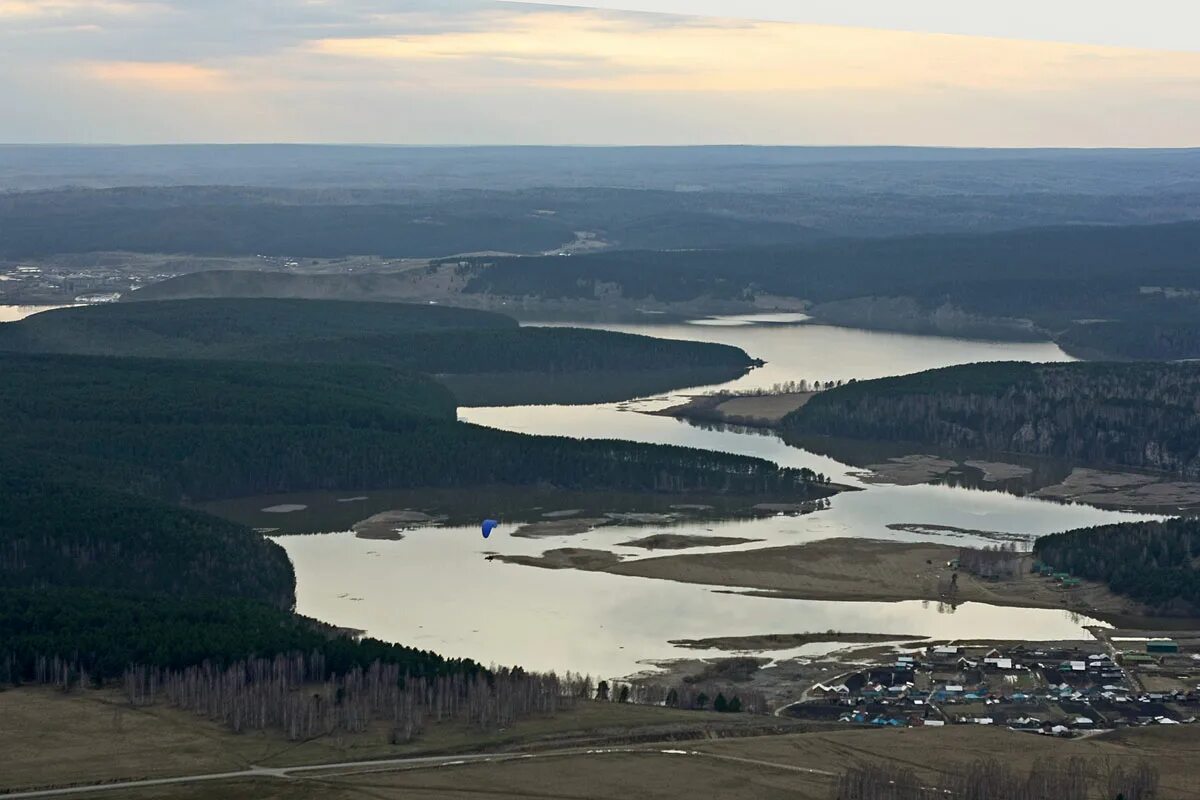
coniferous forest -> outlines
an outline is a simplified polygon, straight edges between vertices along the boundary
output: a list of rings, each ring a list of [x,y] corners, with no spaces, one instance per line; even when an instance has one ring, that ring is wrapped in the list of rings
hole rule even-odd
[[[1186,517],[1159,522],[1127,523],[1092,527],[1041,537],[1035,543],[1035,552],[1041,560],[1057,569],[1088,579],[1106,583],[1112,591],[1143,603],[1156,613],[1164,615],[1194,615],[1200,612],[1200,570],[1196,570],[1196,559],[1200,557],[1200,521]]]
[[[957,366],[905,376],[853,383],[821,393],[784,420],[784,428],[791,435],[830,435],[850,438],[920,442],[950,448],[1058,457],[1088,464],[1152,469],[1200,478],[1200,365],[1189,363],[1085,363],[1035,364],[1011,362]]]

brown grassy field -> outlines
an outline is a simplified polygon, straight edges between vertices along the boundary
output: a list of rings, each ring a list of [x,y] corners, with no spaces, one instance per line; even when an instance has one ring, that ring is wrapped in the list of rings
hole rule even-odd
[[[412,800],[440,798],[477,798],[481,800],[516,798],[587,798],[591,800],[682,800],[690,798],[828,800],[832,778],[825,774],[862,761],[889,761],[913,768],[932,785],[965,762],[984,757],[1000,758],[1016,767],[1027,767],[1041,756],[1062,759],[1077,755],[1089,759],[1096,769],[1147,757],[1162,769],[1160,800],[1195,798],[1200,781],[1200,736],[1185,728],[1140,729],[1119,735],[1064,741],[994,729],[967,726],[940,730],[853,730],[707,742],[696,745],[672,745],[693,754],[667,754],[662,745],[643,752],[577,754],[494,763],[389,772],[374,772],[305,778],[288,782],[245,781],[206,786],[160,788],[128,794],[138,800],[209,800],[215,798],[276,798],[289,800],[405,797]]]
[[[714,727],[722,730],[778,724],[779,720],[607,703],[582,703],[569,712],[524,720],[508,729],[485,733],[457,723],[431,724],[418,740],[408,745],[389,745],[384,727],[361,734],[294,742],[272,733],[233,734],[220,725],[162,705],[132,709],[109,691],[61,692],[38,688],[0,691],[0,790],[122,779],[128,780],[246,769],[251,765],[277,767],[425,754],[556,747],[645,737],[694,739],[708,735]]]

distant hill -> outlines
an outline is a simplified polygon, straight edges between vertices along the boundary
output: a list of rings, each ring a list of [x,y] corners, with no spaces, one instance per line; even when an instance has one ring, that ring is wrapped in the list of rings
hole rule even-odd
[[[0,146],[0,179],[7,188],[22,189],[68,186],[120,187],[137,186],[258,186],[331,189],[404,187],[407,191],[605,187],[763,191],[777,192],[815,186],[825,193],[859,187],[863,191],[939,194],[1034,192],[1115,193],[1194,183],[1200,170],[1200,151],[1184,149],[1121,149],[721,146],[681,147],[543,147],[517,146],[435,147],[257,144],[233,145],[200,144],[160,146]]]
[[[700,301],[749,301],[760,296],[781,296],[809,301],[816,319],[845,326],[927,333],[1020,339],[1059,338],[1070,348],[1113,357],[1156,358],[1200,357],[1200,261],[1200,222],[1118,227],[1055,227],[982,234],[939,234],[880,239],[837,239],[787,247],[672,252],[618,251],[561,258],[473,258],[465,261],[472,274],[464,293],[498,297],[535,298],[556,302],[601,303],[605,297],[682,303]],[[1156,334],[1145,325],[1169,321],[1176,326],[1170,335]],[[1093,328],[1092,320],[1119,322]]]
[[[368,302],[411,302],[414,298],[414,271],[396,272],[336,274],[303,274],[250,270],[211,270],[186,274],[148,285],[123,297],[124,301],[150,301],[229,298],[282,298]]]
[[[1160,470],[1194,478],[1200,477],[1200,364],[1114,363],[1035,364],[1012,362],[957,366],[905,376],[858,382],[822,392],[783,420],[788,435],[826,435],[860,439],[930,443],[940,447],[1058,457],[1084,463]]]

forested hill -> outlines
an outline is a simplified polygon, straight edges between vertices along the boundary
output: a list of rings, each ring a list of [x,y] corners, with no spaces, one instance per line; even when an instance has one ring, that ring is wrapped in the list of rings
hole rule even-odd
[[[0,353],[4,377],[0,390],[0,405],[7,420],[37,420],[120,425],[232,425],[236,426],[343,425],[360,428],[401,426],[420,416],[449,422],[457,419],[454,399],[442,385],[425,376],[363,366],[328,363],[295,368],[238,361],[206,361]]]
[[[519,435],[456,422],[445,390],[421,378],[399,376],[389,370],[357,366],[224,363],[206,360],[171,361],[77,356],[0,354],[0,411],[9,432],[0,442],[0,468],[23,467],[44,475],[174,501],[194,501],[292,491],[349,489],[542,485],[576,489],[724,493],[780,493],[800,499],[827,495],[830,489],[814,485],[808,471],[782,470],[767,461],[699,450],[622,442]]]
[[[1194,255],[1200,247],[1200,222],[1148,226],[1039,228],[983,234],[934,234],[876,239],[838,239],[786,247],[674,252],[614,251],[563,259],[552,257],[502,258],[477,257],[466,260],[472,264],[491,264],[467,287],[469,292],[556,297],[594,297],[600,284],[616,284],[626,297],[688,300],[703,295],[734,298],[750,290],[803,298],[819,302],[863,296],[934,295],[993,309],[1017,300],[1037,301],[1037,286],[1071,286],[1070,297],[1040,299],[1064,304],[1092,300],[1103,290],[1144,286],[1200,286]]]
[[[1128,596],[1147,605],[1155,613],[1166,615],[1200,615],[1200,571],[1196,568],[1200,555],[1200,521],[1193,519],[1173,519],[1160,522],[1126,523],[1082,529],[1038,538],[1034,551],[1043,562],[1077,576],[1106,583],[1116,593]]]
[[[1098,363],[1034,364],[1012,362],[951,367],[906,376],[854,383],[821,393],[783,421],[789,435],[830,435],[850,438],[923,442],[945,447],[1060,457],[1084,463],[1164,470],[1193,478],[1200,476],[1200,364]]]
[[[0,242],[0,257],[15,259],[58,254],[109,251],[235,255],[297,253],[312,257],[370,254],[392,257],[435,257],[474,252],[542,252],[573,240],[573,231],[559,220],[526,213],[498,213],[493,209],[472,210],[393,203],[292,205],[278,202],[253,203],[206,202],[203,197],[165,205],[122,206],[109,201],[114,192],[51,196],[50,202],[39,203],[40,195],[0,197],[0,222],[7,233]]]
[[[58,309],[36,314],[18,322],[0,325],[0,348],[36,352],[57,352],[99,355],[138,355],[164,357],[227,357],[266,350],[272,345],[349,337],[392,336],[440,330],[490,330],[517,329],[518,323],[510,317],[489,312],[429,305],[277,299],[221,299],[97,305]]]
[[[0,585],[10,588],[46,589],[52,587],[169,595],[178,599],[213,598],[245,598],[290,611],[295,602],[293,568],[283,549],[249,529],[212,516],[129,495],[84,486],[54,483],[41,476],[31,479],[11,476],[0,478]]]
[[[624,369],[641,370],[686,367],[748,367],[755,363],[744,351],[730,346],[576,328],[521,328],[513,318],[489,312],[429,305],[268,299],[219,299],[97,305],[48,311],[0,326],[0,349],[18,352],[51,352],[102,355],[292,361],[371,364],[434,374],[518,371],[563,372]]]

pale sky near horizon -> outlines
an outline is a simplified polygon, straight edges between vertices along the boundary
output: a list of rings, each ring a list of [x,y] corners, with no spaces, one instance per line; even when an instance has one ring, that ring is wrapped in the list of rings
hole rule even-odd
[[[0,142],[355,142],[413,144],[883,144],[985,146],[1200,146],[1200,52],[1045,41],[1035,30],[1022,39],[897,30],[893,4],[890,18],[869,15],[853,20],[871,27],[681,16],[478,0],[0,0]],[[913,0],[926,13],[943,0]],[[1143,0],[1146,13],[1171,0]],[[978,30],[1002,32],[993,18]],[[749,15],[756,0],[738,4]],[[1092,0],[1099,13],[1110,0]],[[1015,10],[1029,0],[1009,0]]]

